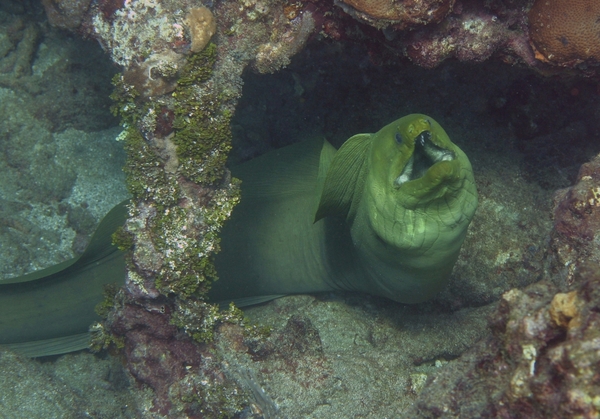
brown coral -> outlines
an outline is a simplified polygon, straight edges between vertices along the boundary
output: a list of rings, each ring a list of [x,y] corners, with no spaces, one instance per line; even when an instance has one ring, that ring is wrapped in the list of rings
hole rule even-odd
[[[557,293],[552,300],[549,311],[550,316],[556,325],[564,328],[571,327],[571,321],[575,325],[579,325],[579,313],[577,293],[576,290],[568,293]]]
[[[439,21],[446,17],[453,7],[455,0],[347,0],[341,0],[338,4],[345,11],[358,19],[366,21],[376,27],[382,27],[393,24],[396,29],[404,29]]]
[[[191,52],[197,52],[202,51],[215,33],[217,28],[214,16],[208,8],[202,6],[200,7],[191,9],[186,18],[185,22],[189,29],[191,36]]]
[[[538,59],[562,66],[571,66],[587,60],[600,61],[600,1],[596,0],[536,0],[529,13],[529,19],[530,25],[529,34]]]

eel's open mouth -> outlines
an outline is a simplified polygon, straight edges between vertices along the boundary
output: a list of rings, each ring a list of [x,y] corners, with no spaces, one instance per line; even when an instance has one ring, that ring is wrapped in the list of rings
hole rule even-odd
[[[420,133],[415,139],[415,145],[413,154],[405,166],[401,174],[395,179],[395,186],[398,187],[407,182],[422,177],[433,164],[442,161],[448,161],[452,160],[456,157],[453,152],[435,145],[431,140],[431,132],[426,130]]]

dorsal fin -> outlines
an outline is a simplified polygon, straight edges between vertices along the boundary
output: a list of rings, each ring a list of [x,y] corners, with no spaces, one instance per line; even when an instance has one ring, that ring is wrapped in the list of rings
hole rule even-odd
[[[337,151],[337,149],[330,144],[327,140],[324,140],[323,143],[319,159],[317,179],[317,186],[315,192],[314,201],[313,205],[314,209],[312,213],[316,214],[317,210],[318,210],[328,171],[332,161]]]
[[[346,141],[336,153],[328,169],[315,218],[315,222],[329,215],[337,215],[349,219],[353,218],[364,188],[364,184],[368,170],[367,158],[371,143],[371,134],[357,134]]]
[[[231,169],[232,175],[242,180],[242,200],[248,201],[271,199],[279,200],[284,197],[307,193],[314,193],[315,181],[317,174],[316,170],[319,163],[319,158],[323,144],[323,139],[315,138],[275,150],[260,156]]]

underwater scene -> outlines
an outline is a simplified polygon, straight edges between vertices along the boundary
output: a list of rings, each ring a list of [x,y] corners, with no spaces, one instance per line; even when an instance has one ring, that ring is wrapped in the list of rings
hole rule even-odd
[[[0,419],[42,418],[151,419],[174,418],[336,419],[365,418],[600,418],[600,1],[581,0],[1,0],[0,13]]]

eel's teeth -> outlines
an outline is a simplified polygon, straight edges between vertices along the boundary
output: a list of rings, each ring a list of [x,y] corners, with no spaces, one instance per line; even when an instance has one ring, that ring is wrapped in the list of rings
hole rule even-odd
[[[411,180],[411,176],[413,171],[413,166],[414,158],[412,155],[409,160],[402,171],[402,172],[395,180],[395,185],[398,187],[402,185],[402,184]]]
[[[445,161],[449,161],[454,159],[455,157],[453,152],[449,150],[441,148],[435,145],[431,140],[431,132],[427,131],[423,131],[417,138],[418,143],[429,158],[434,162]]]
[[[444,149],[434,144],[431,140],[431,131],[422,131],[415,139],[415,150],[399,176],[394,181],[395,186],[398,187],[411,180],[422,177],[431,166],[436,163],[442,161],[450,161],[455,159],[454,153],[450,150]],[[417,154],[417,160],[414,159]]]
[[[417,141],[420,146],[425,148],[427,143],[431,140],[431,132],[429,131],[424,131],[416,137]]]

